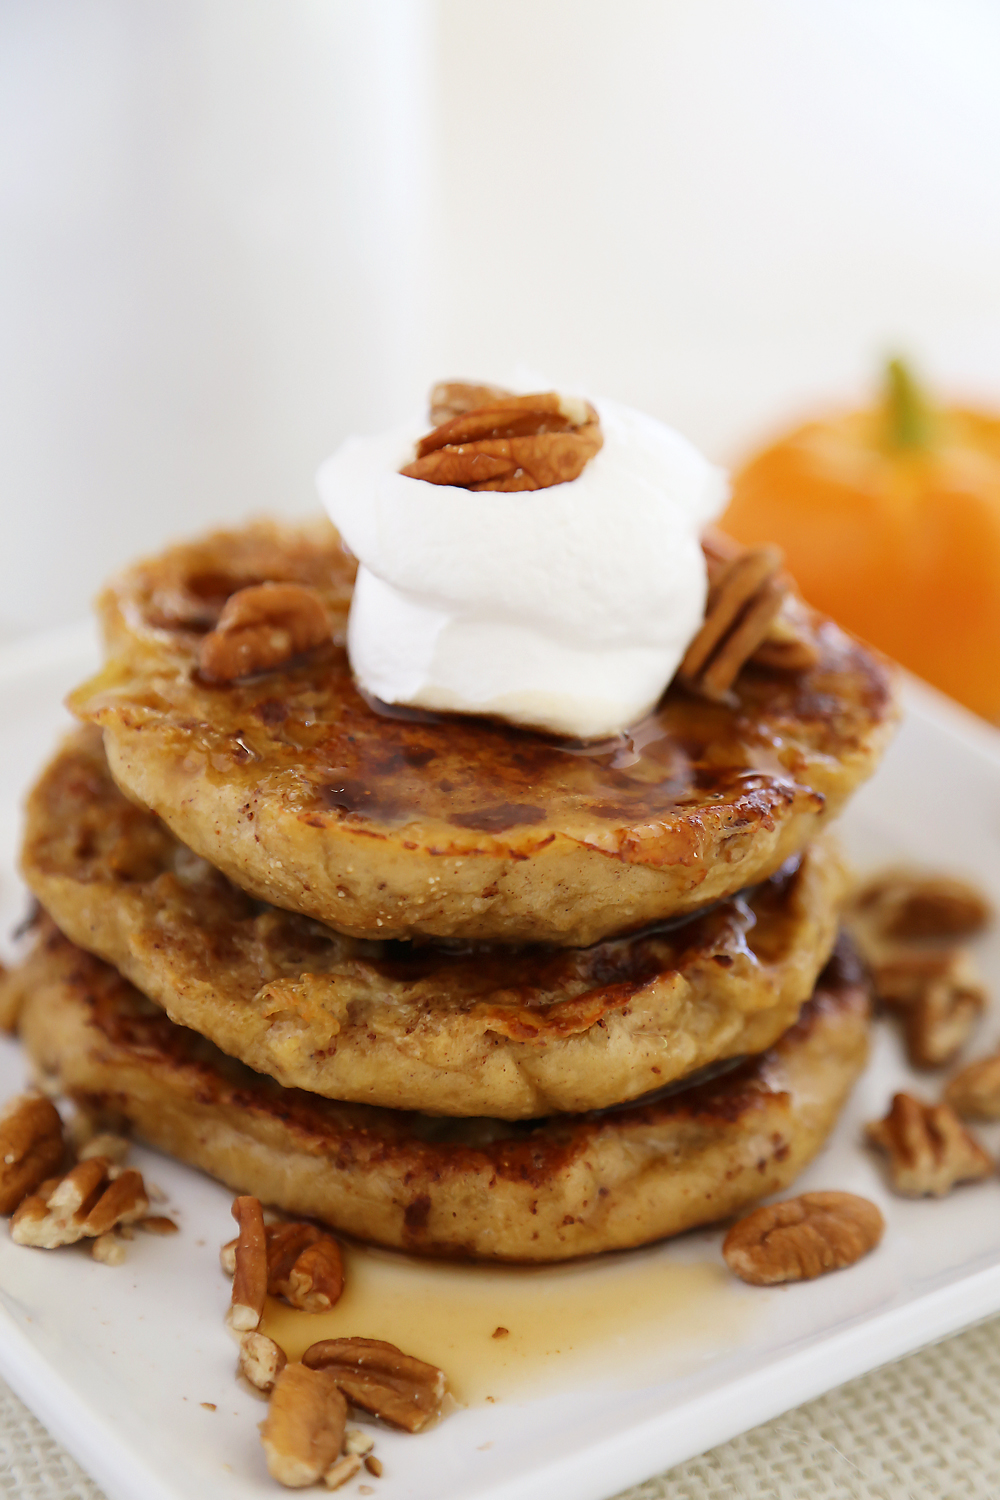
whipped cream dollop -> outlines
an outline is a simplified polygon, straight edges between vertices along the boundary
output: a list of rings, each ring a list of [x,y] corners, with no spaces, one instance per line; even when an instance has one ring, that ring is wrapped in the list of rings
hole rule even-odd
[[[327,512],[360,562],[348,626],[348,650],[353,671],[363,690],[388,703],[494,716],[572,738],[607,737],[626,729],[657,703],[703,619],[708,580],[699,533],[723,508],[727,495],[726,477],[679,434],[651,417],[609,400],[594,400],[605,441],[575,480],[528,492],[474,491],[401,476],[428,424],[418,422],[379,436],[350,438],[320,468],[316,481]]]

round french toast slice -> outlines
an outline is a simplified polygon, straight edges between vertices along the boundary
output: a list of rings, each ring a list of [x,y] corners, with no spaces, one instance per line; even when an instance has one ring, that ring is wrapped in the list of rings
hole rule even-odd
[[[823,618],[810,614],[817,664],[798,672],[750,664],[741,671],[729,703],[708,702],[674,684],[648,719],[610,742],[580,744],[473,717],[396,709],[366,700],[355,687],[343,641],[353,565],[330,527],[290,528],[260,523],[241,532],[222,532],[140,564],[113,582],[100,603],[109,656],[105,669],[71,696],[72,711],[103,730],[111,772],[128,796],[160,815],[181,841],[255,896],[359,937],[585,945],[702,907],[768,877],[816,836],[875,767],[898,718],[893,675],[887,663]],[[329,640],[273,669],[227,681],[210,680],[202,669],[203,639],[235,591],[265,582],[301,582],[324,597],[332,626]]]
[[[535,945],[516,948],[467,944],[460,948],[349,938],[304,917],[258,902],[181,844],[161,820],[125,799],[110,775],[98,731],[85,726],[66,741],[29,796],[21,867],[31,889],[67,937],[111,963],[178,1022],[199,1031],[222,1049],[284,1084],[339,1099],[447,1114],[519,1118],[605,1107],[645,1093],[721,1059],[762,1051],[794,1022],[832,948],[846,882],[843,864],[826,834],[770,879],[697,915],[582,949]]]
[[[28,963],[0,983],[0,1006],[7,1014],[20,1002],[22,1040],[47,1082],[105,1121],[128,1125],[141,1140],[295,1216],[314,1217],[361,1239],[412,1252],[504,1261],[553,1261],[636,1246],[724,1218],[789,1185],[823,1145],[867,1057],[869,1022],[868,985],[851,957],[835,955],[798,1022],[770,1050],[723,1076],[648,1102],[604,1112],[517,1123],[485,1119],[450,1120],[331,1101],[280,1086],[235,1062],[191,1030],[180,1028],[108,966],[77,948],[46,921]]]

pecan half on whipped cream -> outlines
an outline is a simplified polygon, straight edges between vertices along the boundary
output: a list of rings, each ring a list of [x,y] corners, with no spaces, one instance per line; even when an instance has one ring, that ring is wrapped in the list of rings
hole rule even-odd
[[[400,470],[404,476],[469,489],[514,492],[546,488],[576,479],[604,443],[596,410],[587,401],[550,392],[516,396],[499,388],[451,382],[434,388],[431,398],[432,421],[447,412],[438,425],[418,442],[415,459]]]

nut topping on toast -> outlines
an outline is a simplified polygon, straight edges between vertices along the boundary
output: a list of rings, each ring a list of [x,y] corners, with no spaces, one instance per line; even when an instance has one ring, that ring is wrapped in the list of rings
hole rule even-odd
[[[319,590],[302,584],[267,582],[241,589],[228,598],[215,627],[202,639],[198,659],[201,676],[211,681],[226,682],[273,670],[293,658],[331,639],[332,625]]]
[[[17,1096],[8,1103],[0,1116],[0,1214],[11,1214],[24,1199],[59,1168],[66,1151],[60,1116],[51,1101],[42,1094],[27,1093]]]
[[[813,1278],[854,1264],[881,1241],[885,1223],[878,1207],[865,1198],[842,1192],[814,1192],[756,1209],[730,1229],[723,1244],[723,1255],[731,1270],[743,1280],[758,1286]]]
[[[466,413],[508,398],[512,393],[504,388],[493,385],[454,381],[440,383],[433,387],[430,395],[429,410],[430,419],[436,428]]]
[[[943,1196],[959,1183],[981,1179],[991,1174],[994,1165],[990,1157],[962,1124],[954,1109],[947,1103],[929,1105],[905,1093],[896,1093],[888,1116],[867,1126],[866,1136],[869,1143],[887,1154],[889,1179],[894,1190],[902,1196],[917,1197],[928,1195]]]
[[[306,1366],[328,1372],[351,1404],[411,1433],[419,1431],[439,1413],[445,1389],[446,1377],[440,1369],[405,1354],[392,1344],[379,1340],[354,1337],[318,1341],[308,1348],[301,1358]]]
[[[551,392],[518,396],[492,388],[454,383],[435,387],[431,399],[432,420],[443,410],[454,412],[417,443],[416,458],[400,471],[403,475],[433,483],[471,489],[513,492],[546,488],[576,479],[604,443],[597,413],[588,402]],[[467,404],[482,399],[484,404]]]
[[[782,553],[775,547],[743,549],[722,533],[711,528],[701,540],[709,575],[709,591],[704,624],[689,645],[677,673],[678,680],[692,692],[725,703],[742,668],[751,660],[775,669],[801,671],[816,665],[818,653],[805,612],[787,575],[782,573]]]

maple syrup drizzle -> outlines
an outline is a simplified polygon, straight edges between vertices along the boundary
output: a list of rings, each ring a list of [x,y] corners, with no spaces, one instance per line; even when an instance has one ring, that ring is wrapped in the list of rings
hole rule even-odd
[[[739,1335],[747,1317],[746,1305],[724,1267],[713,1262],[682,1263],[658,1247],[557,1266],[533,1267],[476,1265],[426,1261],[387,1251],[351,1245],[345,1246],[345,1293],[336,1307],[326,1314],[305,1314],[269,1298],[261,1329],[279,1343],[290,1359],[298,1358],[311,1343],[329,1337],[360,1336],[384,1339],[445,1370],[453,1397],[464,1406],[558,1392],[608,1380],[627,1386],[669,1377],[698,1357],[698,1351],[731,1344]]]

